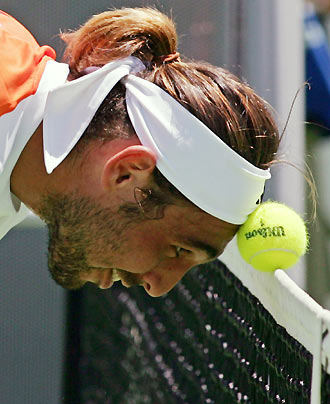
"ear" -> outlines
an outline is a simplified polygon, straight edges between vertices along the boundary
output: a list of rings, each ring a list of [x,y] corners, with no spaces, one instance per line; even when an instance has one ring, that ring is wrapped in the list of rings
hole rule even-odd
[[[128,147],[112,156],[108,159],[103,167],[101,182],[103,188],[107,191],[117,191],[126,192],[127,190],[145,186],[151,176],[156,164],[156,156],[148,147],[138,145]]]

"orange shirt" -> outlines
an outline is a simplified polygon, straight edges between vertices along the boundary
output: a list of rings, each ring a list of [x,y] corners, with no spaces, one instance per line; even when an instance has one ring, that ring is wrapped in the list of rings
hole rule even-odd
[[[39,46],[39,45],[29,31],[11,16],[0,10],[0,116],[13,110],[20,101],[36,92],[47,61],[56,58],[56,52],[49,46]]]

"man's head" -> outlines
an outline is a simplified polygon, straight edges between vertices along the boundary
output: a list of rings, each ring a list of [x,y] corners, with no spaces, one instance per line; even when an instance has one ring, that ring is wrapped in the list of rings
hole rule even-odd
[[[50,227],[50,268],[54,279],[66,287],[77,288],[87,281],[92,281],[104,287],[110,285],[112,268],[118,269],[125,284],[142,283],[149,294],[157,296],[170,290],[191,267],[217,257],[234,235],[238,227],[205,212],[191,202],[161,174],[156,166],[157,158],[150,148],[141,145],[128,116],[125,98],[126,88],[119,82],[104,100],[82,137],[69,156],[76,179],[73,189],[66,193],[45,195],[41,212]],[[142,60],[146,67],[138,76],[157,85],[174,98],[233,150],[256,167],[267,169],[275,158],[279,140],[276,126],[265,102],[247,85],[227,71],[204,63],[185,61],[172,57],[170,63],[164,62],[164,55],[176,53],[175,31],[172,22],[154,9],[124,9],[95,16],[76,32],[63,36],[68,45],[66,56],[70,64],[72,79],[83,76],[88,66],[101,66],[115,59],[133,54]],[[204,164],[208,167],[208,155],[204,155]],[[219,188],[227,195],[231,189],[223,189]]]
[[[80,168],[79,179],[70,193],[45,195],[40,213],[49,226],[49,268],[54,279],[63,286],[70,289],[77,289],[89,280],[104,288],[110,287],[112,283],[113,268],[118,270],[120,278],[126,286],[141,284],[151,296],[159,296],[170,290],[182,277],[192,267],[216,258],[235,234],[238,226],[224,222],[204,212],[176,192],[171,192],[164,184],[164,179],[160,179],[161,186],[157,185],[159,173],[155,167],[156,162],[151,152],[143,146],[127,145],[119,152],[114,151],[117,141],[111,141],[100,147],[89,148],[75,159],[72,170]],[[96,158],[98,165],[94,164]]]

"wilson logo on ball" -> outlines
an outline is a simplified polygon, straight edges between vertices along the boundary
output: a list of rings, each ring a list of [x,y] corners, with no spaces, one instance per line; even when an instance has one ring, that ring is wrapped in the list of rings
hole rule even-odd
[[[267,226],[269,227],[261,227],[257,229],[254,229],[245,233],[244,235],[245,235],[246,240],[260,236],[264,238],[271,237],[284,237],[286,236],[284,227],[282,226],[275,226],[271,227]],[[265,226],[263,222],[261,222],[261,226]]]

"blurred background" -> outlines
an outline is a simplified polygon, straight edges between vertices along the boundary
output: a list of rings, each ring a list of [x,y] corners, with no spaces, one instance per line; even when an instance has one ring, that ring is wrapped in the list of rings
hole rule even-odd
[[[41,44],[49,44],[56,49],[60,61],[64,47],[58,36],[58,32],[76,28],[92,15],[110,8],[140,6],[153,6],[174,17],[179,35],[179,51],[187,57],[205,60],[213,64],[225,67],[246,80],[272,105],[281,131],[285,128],[280,156],[286,162],[274,167],[272,180],[266,191],[266,197],[287,203],[303,215],[308,224],[311,237],[309,255],[294,268],[288,271],[289,275],[318,302],[326,308],[330,308],[330,155],[330,63],[329,50],[330,28],[330,0],[317,0],[310,2],[299,0],[167,0],[160,1],[134,0],[82,0],[78,2],[70,0],[32,0],[26,1],[0,0],[0,8],[16,18],[30,30]],[[74,314],[70,308],[72,294],[64,292],[49,279],[47,268],[47,231],[37,219],[32,216],[20,226],[12,230],[0,243],[0,280],[1,290],[0,303],[0,403],[12,404],[30,403],[37,404],[53,404],[63,402],[62,392],[66,338],[69,329],[67,321],[74,322]],[[303,174],[306,162],[311,169],[318,191],[317,218],[313,221],[313,205],[309,196],[310,188]],[[309,87],[304,84],[307,79]]]

